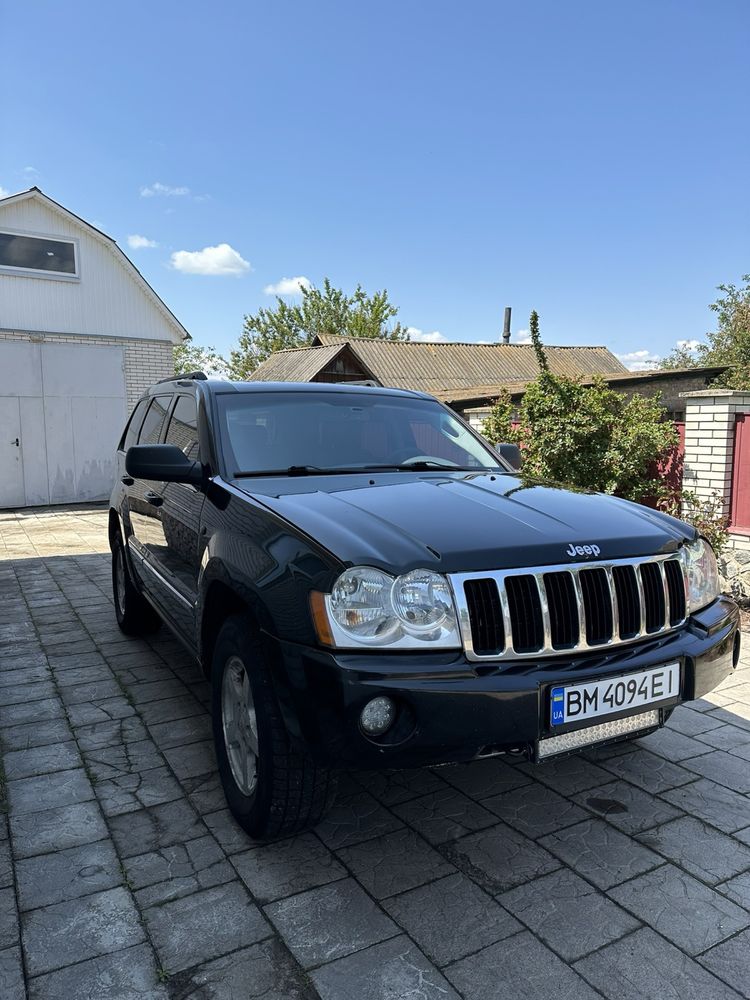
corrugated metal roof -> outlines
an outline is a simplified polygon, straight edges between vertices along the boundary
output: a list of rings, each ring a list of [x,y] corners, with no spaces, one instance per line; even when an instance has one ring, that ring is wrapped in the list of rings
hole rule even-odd
[[[324,334],[315,338],[318,343],[328,346],[347,344],[384,385],[433,392],[510,382],[525,382],[534,378],[539,370],[532,345],[457,343],[453,342],[435,343],[393,341],[359,338],[347,338]],[[575,376],[622,373],[628,370],[606,347],[545,347],[550,366],[556,374]]]
[[[344,343],[334,345],[284,350],[275,352],[259,365],[249,377],[249,380],[307,382],[312,380],[316,374],[332,362],[344,347]]]

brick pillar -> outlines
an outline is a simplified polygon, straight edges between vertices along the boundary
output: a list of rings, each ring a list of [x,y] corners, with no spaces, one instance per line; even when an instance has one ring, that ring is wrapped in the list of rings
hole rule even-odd
[[[750,412],[750,393],[720,389],[708,389],[701,391],[680,394],[685,401],[685,443],[683,487],[701,497],[709,498],[714,491],[722,495],[726,502],[725,511],[728,515],[732,480],[733,447],[735,414],[739,412]]]

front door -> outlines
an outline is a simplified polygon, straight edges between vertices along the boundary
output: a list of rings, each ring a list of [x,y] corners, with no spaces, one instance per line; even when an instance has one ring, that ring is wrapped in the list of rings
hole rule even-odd
[[[25,505],[25,497],[21,443],[20,406],[18,397],[0,396],[0,508],[18,507]]]

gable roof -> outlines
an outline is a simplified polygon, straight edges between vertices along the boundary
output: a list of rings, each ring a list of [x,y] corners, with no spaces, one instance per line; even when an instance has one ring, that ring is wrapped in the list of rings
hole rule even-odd
[[[85,231],[109,251],[147,298],[162,315],[175,334],[177,343],[190,338],[189,333],[162,300],[113,238],[109,236],[52,199],[39,188],[35,186],[27,190],[0,199],[0,212],[6,206],[29,200],[36,200],[52,211]]]
[[[310,381],[335,356],[326,353],[332,349],[347,346],[366,370],[385,386],[441,393],[471,389],[480,386],[529,382],[540,372],[532,345],[485,344],[446,342],[432,343],[345,337],[329,334],[315,336],[312,347],[276,352],[258,367],[252,375],[253,380]],[[557,374],[573,376],[613,375],[628,372],[625,367],[606,347],[546,347],[551,369]]]

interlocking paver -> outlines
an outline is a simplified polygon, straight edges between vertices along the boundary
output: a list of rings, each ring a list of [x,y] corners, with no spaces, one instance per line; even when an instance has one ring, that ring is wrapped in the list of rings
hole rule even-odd
[[[684,817],[639,835],[638,839],[709,884],[715,884],[750,868],[750,849],[692,817]]]
[[[433,844],[440,844],[460,837],[470,832],[489,827],[496,823],[497,817],[478,803],[452,788],[445,789],[392,807],[395,813]]]
[[[588,814],[572,801],[561,796],[550,788],[539,784],[533,784],[482,800],[483,806],[497,815],[505,822],[527,836],[536,838],[574,824],[586,818]]]
[[[20,947],[15,946],[0,950],[0,996],[5,1000],[26,1000],[26,993]]]
[[[102,840],[95,843],[66,849],[17,861],[16,876],[19,903],[22,911],[50,905],[116,887],[122,883],[122,877],[119,860],[110,841]]]
[[[151,948],[146,945],[138,945],[109,955],[104,955],[31,979],[29,986],[29,1000],[72,1000],[79,997],[94,1000],[167,1000],[167,989],[158,980],[158,975]]]
[[[407,938],[399,937],[323,966],[311,974],[321,1000],[381,1000],[412,997],[416,1000],[459,1000],[458,996],[442,976]]]
[[[310,983],[278,939],[270,938],[171,977],[169,983],[171,997],[181,1000],[256,1000],[319,1000]]]
[[[705,970],[695,961],[649,928],[644,928],[576,963],[574,968],[609,1000],[721,1000],[737,1000],[737,993]]]
[[[730,940],[716,946],[700,957],[700,963],[731,986],[742,996],[746,998],[750,997],[750,975],[748,975],[748,955],[750,955],[750,931],[745,931]]]
[[[98,955],[107,955],[144,941],[145,935],[130,894],[124,888],[116,888],[107,891],[30,911],[22,916],[22,937],[27,969],[31,975],[49,972]]]
[[[277,927],[288,947],[303,967],[308,968],[339,958],[396,935],[399,929],[352,879],[345,879],[285,899],[266,906],[265,912]]]
[[[611,897],[669,940],[691,955],[701,952],[750,925],[750,913],[689,875],[671,865],[666,865],[608,891]]]
[[[640,845],[609,825],[599,820],[590,820],[543,838],[540,843],[577,872],[600,888],[605,889],[659,865],[662,859],[652,851]]]
[[[615,781],[606,785],[581,792],[574,796],[574,800],[625,833],[633,834],[667,822],[682,815],[680,811],[665,802],[633,785],[623,781]],[[688,790],[695,785],[687,785]]]
[[[267,903],[314,888],[345,877],[347,873],[344,868],[314,834],[308,833],[267,846],[262,846],[232,856],[232,864],[247,887],[258,901]]]
[[[37,812],[11,816],[10,820],[16,857],[28,857],[82,844],[92,843],[108,836],[108,831],[97,802],[84,802]]]
[[[353,846],[341,848],[337,852],[339,857],[371,895],[379,899],[416,887],[455,870],[453,865],[449,863],[422,838],[411,830],[403,829]]]
[[[499,893],[559,868],[559,862],[545,849],[506,825],[501,823],[489,829],[466,836],[446,847],[445,853],[462,870],[490,892]]]
[[[231,883],[192,894],[145,910],[144,915],[149,932],[163,967],[172,973],[226,954],[271,935],[271,929],[243,886],[236,881]]]
[[[14,780],[76,768],[81,766],[81,758],[75,743],[71,741],[7,752],[4,756],[5,775],[7,780]]]
[[[639,926],[639,922],[596,890],[592,885],[568,869],[561,869],[501,895],[498,901],[518,918],[567,962],[573,961],[621,937]]]
[[[385,900],[383,905],[387,911],[410,935],[425,953],[439,966],[443,966],[520,931],[522,925],[490,896],[464,875],[454,874]]]
[[[750,801],[745,784],[750,745],[750,656],[718,692],[674,713],[666,728],[648,737],[537,766],[496,758],[434,769],[342,774],[339,804],[319,830],[273,844],[254,844],[228,812],[213,758],[208,685],[199,668],[166,629],[140,640],[121,634],[114,621],[104,508],[0,513],[0,607],[0,738],[9,788],[10,823],[0,814],[0,998],[25,998],[18,926],[23,921],[30,1000],[167,1000],[236,1000],[353,1000],[434,1000],[481,1000],[503,996],[587,1000],[593,992],[570,964],[574,962],[607,996],[714,997],[735,996],[710,971],[742,991],[750,930]],[[628,946],[643,960],[626,982]]]
[[[688,785],[664,792],[662,797],[689,814],[699,818],[725,832],[735,832],[750,824],[750,798],[707,779],[701,779]]]
[[[136,900],[141,908],[160,904],[200,890],[224,884],[236,879],[235,872],[220,847],[212,837],[206,836],[180,844],[176,844],[157,851],[127,859],[124,863],[130,888],[135,892]]]
[[[450,966],[446,971],[446,977],[470,1000],[496,1000],[500,997],[516,1000],[596,1000],[597,994],[568,966],[549,949],[527,931],[495,944]]]
[[[94,795],[92,786],[83,768],[79,768],[48,774],[44,774],[8,782],[8,796],[12,815],[44,811],[48,808],[70,805],[92,799]]]

